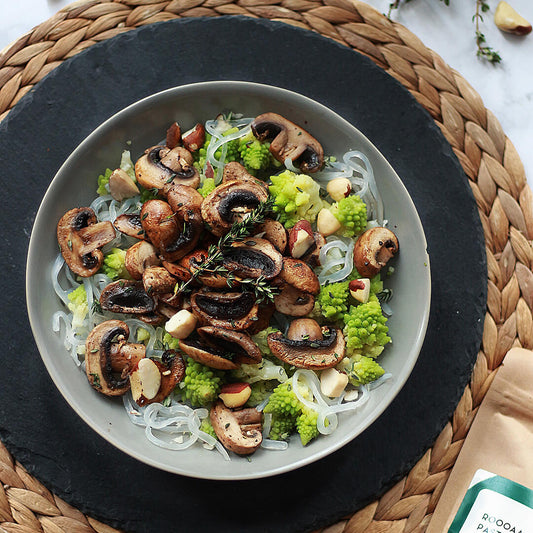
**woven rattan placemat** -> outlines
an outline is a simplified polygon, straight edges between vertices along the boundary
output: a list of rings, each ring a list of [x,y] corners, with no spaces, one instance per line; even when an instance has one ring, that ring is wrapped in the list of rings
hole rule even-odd
[[[183,17],[245,15],[272,19],[315,31],[364,54],[402,83],[430,113],[451,145],[467,175],[478,205],[486,241],[488,268],[488,298],[482,345],[470,382],[452,418],[435,442],[406,477],[379,499],[345,520],[328,528],[327,532],[424,532],[476,412],[507,350],[515,345],[533,349],[533,246],[533,194],[527,184],[523,167],[514,147],[491,112],[486,110],[480,97],[464,79],[403,26],[392,22],[363,2],[343,0],[318,1],[300,0],[240,0],[236,3],[223,0],[119,0],[115,1],[81,0],[69,6],[18,40],[0,54],[0,119],[44,76],[63,61],[95,43],[143,25]],[[105,532],[117,531],[77,511],[53,495],[18,464],[4,447],[0,445],[0,530],[19,533],[42,532],[48,533]]]

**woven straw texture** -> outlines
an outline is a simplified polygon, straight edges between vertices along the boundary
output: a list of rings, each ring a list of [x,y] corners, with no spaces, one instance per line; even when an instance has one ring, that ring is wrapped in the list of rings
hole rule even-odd
[[[406,477],[380,498],[355,514],[325,529],[322,533],[421,533],[425,531],[477,410],[507,351],[515,345],[533,349],[533,193],[527,184],[523,166],[515,149],[493,114],[485,108],[481,99],[468,82],[403,26],[392,22],[365,3],[354,0],[127,0],[81,0],[68,6],[0,52],[0,120],[41,79],[63,61],[96,43],[143,25],[184,17],[242,15],[271,19],[315,31],[370,57],[374,62],[402,83],[430,113],[452,147],[469,179],[484,229],[488,266],[488,298],[482,344],[470,381],[451,419],[435,442]],[[81,513],[53,495],[18,464],[0,442],[0,531],[7,533],[109,533],[117,531]]]

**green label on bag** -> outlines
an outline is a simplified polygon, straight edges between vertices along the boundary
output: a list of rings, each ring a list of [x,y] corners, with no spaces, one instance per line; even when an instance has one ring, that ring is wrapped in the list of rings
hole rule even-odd
[[[458,511],[447,533],[533,533],[533,491],[513,481],[483,470],[478,470],[475,475]]]

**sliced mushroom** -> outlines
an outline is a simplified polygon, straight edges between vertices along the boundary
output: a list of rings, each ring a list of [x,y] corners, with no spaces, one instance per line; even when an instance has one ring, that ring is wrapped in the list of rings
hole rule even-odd
[[[290,325],[287,334],[287,338],[291,340],[308,340],[312,341],[317,340],[322,340],[323,336],[322,329],[318,323],[313,319],[305,318],[293,320]]]
[[[153,245],[145,241],[141,241],[134,244],[127,250],[125,258],[125,266],[131,277],[135,280],[141,280],[145,269],[152,266],[157,266],[161,264],[161,262],[157,255],[157,251]]]
[[[197,189],[200,183],[200,177],[198,171],[194,168],[192,154],[183,147],[177,146],[171,149],[160,145],[148,149],[144,155],[135,163],[135,173],[137,180],[144,188],[149,189],[155,188],[161,190],[173,183],[187,185]]]
[[[290,285],[284,284],[281,289],[281,292],[274,297],[275,308],[279,312],[291,316],[299,317],[308,315],[314,309],[315,301],[314,296],[308,292],[301,291]]]
[[[256,279],[261,276],[266,279],[271,279],[277,276],[281,271],[283,263],[283,257],[269,241],[261,238],[249,238],[241,242],[234,242],[231,247],[223,251],[223,264],[229,271],[239,276]]]
[[[265,239],[272,243],[279,252],[283,254],[287,246],[288,239],[286,230],[281,222],[271,219],[266,219],[263,223],[256,226],[254,230],[254,235],[261,235]]]
[[[357,240],[354,247],[354,264],[361,277],[370,278],[375,276],[399,250],[399,243],[395,234],[387,228],[381,227],[376,227],[365,231]]]
[[[260,350],[250,336],[243,332],[230,330],[224,328],[209,326],[205,326],[197,329],[198,334],[205,343],[223,350],[227,353],[233,354],[232,361],[238,364],[256,364],[262,361],[262,355]]]
[[[303,172],[307,172],[312,173],[317,171],[323,166],[323,149],[320,143],[306,131],[297,125],[285,118],[275,113],[270,112],[257,116],[251,125],[253,134],[261,141],[270,140],[271,142],[269,150],[276,159],[283,163],[287,157]]]
[[[144,288],[147,294],[161,294],[173,292],[174,289],[178,280],[169,273],[168,270],[163,267],[154,266],[146,269],[145,270],[142,277]]]
[[[175,277],[180,281],[187,281],[191,278],[191,274],[189,270],[178,264],[172,263],[167,261],[163,261],[162,264],[169,272],[171,274]]]
[[[341,330],[336,328],[322,328],[322,339],[304,339],[294,340],[284,336],[281,332],[270,333],[267,338],[269,347],[273,354],[282,361],[298,368],[302,368],[318,370],[335,366],[342,360],[345,354],[345,341]]]
[[[141,211],[141,224],[147,236],[166,261],[176,261],[194,249],[198,242],[203,230],[203,224],[200,211],[193,208],[189,208],[174,212],[169,204],[161,200],[149,200],[143,204]]]
[[[102,290],[99,301],[102,309],[113,312],[120,313],[126,313],[140,315],[148,314],[153,312],[155,308],[155,302],[145,291],[142,282],[137,281],[119,280],[108,285]]]
[[[234,411],[224,406],[223,401],[218,401],[212,408],[210,412],[210,417],[211,423],[215,432],[225,448],[240,455],[247,455],[251,454],[257,450],[261,444],[262,440],[261,425],[261,413],[255,409],[251,408]]]
[[[317,276],[311,268],[302,260],[291,258],[283,258],[283,267],[279,275],[282,280],[298,290],[316,295],[320,292],[320,284]]]
[[[211,325],[239,331],[245,330],[252,326],[258,319],[258,312],[259,308],[254,294],[250,292],[234,292],[222,293],[203,289],[191,295],[191,305],[193,313],[198,317],[200,323],[204,325]]]
[[[116,229],[122,233],[131,237],[141,240],[145,240],[149,241],[145,234],[144,230],[141,223],[141,219],[140,215],[130,214],[123,214],[116,218],[113,224]]]
[[[224,370],[232,370],[238,368],[238,364],[233,361],[233,354],[220,349],[215,346],[207,344],[201,340],[188,337],[188,338],[179,340],[179,348],[188,356],[206,366],[217,369]]]
[[[201,211],[203,219],[209,227],[210,231],[217,236],[222,236],[230,229],[233,223],[242,220],[255,208],[261,203],[268,199],[268,194],[264,187],[251,181],[240,182],[238,181],[230,181],[219,186],[203,200]]]
[[[208,257],[208,251],[201,249],[197,249],[180,260],[179,265],[187,270],[191,276],[195,274],[199,267]],[[229,287],[226,277],[219,274],[205,274],[197,276],[198,282],[205,286],[213,288],[226,289]]]
[[[85,360],[87,377],[92,387],[99,392],[108,396],[117,396],[126,393],[130,387],[128,375],[117,375],[117,371],[122,373],[126,365],[117,361],[121,358],[117,355],[123,350],[129,336],[129,329],[126,323],[119,320],[108,320],[96,326],[89,334],[86,341],[86,356]],[[142,355],[142,350],[136,350],[138,356]]]
[[[95,274],[100,268],[103,262],[104,256],[100,248],[114,239],[116,235],[113,226],[110,221],[98,222],[93,209],[86,207],[69,210],[60,220],[57,226],[57,237],[62,255],[72,272],[82,277],[89,277]]]

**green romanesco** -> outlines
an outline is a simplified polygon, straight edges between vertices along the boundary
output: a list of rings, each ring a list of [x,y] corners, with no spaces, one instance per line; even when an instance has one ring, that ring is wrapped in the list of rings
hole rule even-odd
[[[269,434],[269,438],[273,440],[287,440],[297,424],[293,418],[288,418],[283,416],[273,415],[272,419],[271,428]]]
[[[361,200],[359,196],[350,195],[333,204],[330,209],[333,214],[341,224],[341,228],[336,233],[342,236],[349,237],[353,237],[361,233],[366,229],[367,221],[367,213],[366,204]]]
[[[305,446],[313,439],[317,437],[319,433],[317,426],[318,412],[306,407],[302,407],[302,413],[298,417],[296,421],[296,427],[301,439],[302,445]]]
[[[193,407],[206,406],[215,401],[219,393],[224,380],[224,372],[210,368],[201,364],[190,358],[188,358],[184,379],[180,384],[181,393],[184,399],[188,400]]]
[[[97,193],[101,196],[109,194],[108,185],[110,177],[113,172],[111,169],[107,168],[104,173],[98,176],[98,184]]]
[[[211,423],[209,416],[205,418],[201,421],[201,423],[199,429],[204,432],[216,439],[218,440],[218,438],[214,429]]]
[[[167,349],[175,350],[179,349],[179,339],[173,337],[167,332],[166,331],[163,337],[163,344],[169,348]]]
[[[342,371],[348,375],[350,383],[355,386],[367,384],[372,382],[382,376],[385,372],[378,362],[372,358],[366,356],[357,355],[344,358],[342,362],[337,367],[337,369]]]
[[[89,310],[86,291],[84,285],[80,284],[77,288],[70,292],[67,297],[69,301],[68,306],[69,310],[73,313],[72,327],[75,329],[81,326],[85,319]]]
[[[247,406],[255,407],[260,404],[269,397],[278,382],[273,380],[267,381],[258,381],[251,384],[251,393],[250,397],[247,402]]]
[[[387,319],[382,313],[381,307],[377,298],[373,294],[367,303],[356,306],[351,306],[348,312],[344,317],[345,326],[343,332],[345,336],[348,355],[360,354],[375,358],[383,351],[385,345],[391,340],[388,334]]]
[[[137,184],[138,187],[140,191],[140,202],[143,203],[147,202],[149,200],[156,199],[159,193],[159,190],[155,188],[153,189],[146,189],[139,184]]]
[[[242,162],[246,169],[253,174],[259,170],[265,170],[271,167],[280,167],[281,165],[278,161],[277,162],[269,151],[270,143],[268,142],[261,142],[255,138],[251,130],[246,136],[239,138],[239,151]]]
[[[274,212],[279,214],[279,220],[287,228],[291,228],[298,220],[307,220],[312,223],[314,223],[320,210],[328,205],[320,197],[320,185],[309,176],[302,174],[297,174],[287,170],[277,175],[271,177],[272,184],[269,188],[270,193],[275,199]]]
[[[104,261],[100,270],[112,280],[121,279],[129,279],[131,278],[125,266],[126,251],[118,248],[112,248],[111,251],[104,256]]]
[[[204,198],[208,196],[216,187],[215,181],[214,178],[206,178],[200,188],[198,188],[198,191]]]
[[[276,387],[271,395],[267,404],[264,409],[264,413],[272,413],[272,425],[269,437],[275,440],[286,439],[295,426],[304,446],[319,434],[316,426],[317,414],[300,402],[292,387],[292,379]],[[310,398],[311,392],[302,384],[299,391],[304,398]]]
[[[343,281],[322,286],[318,295],[316,301],[320,307],[320,311],[325,318],[335,321],[341,320],[344,315],[348,310],[348,301],[350,296],[349,287],[349,281]]]

